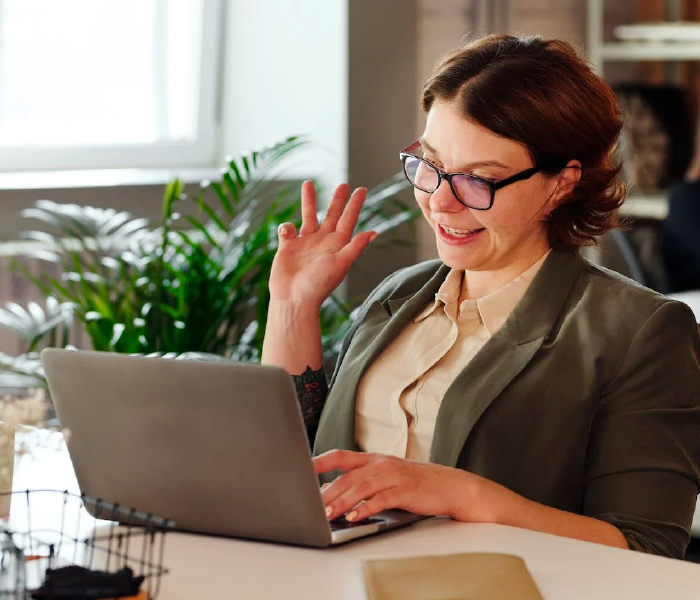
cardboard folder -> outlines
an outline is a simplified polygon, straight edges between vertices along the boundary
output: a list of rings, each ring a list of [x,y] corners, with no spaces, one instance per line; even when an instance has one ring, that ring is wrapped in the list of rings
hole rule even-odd
[[[543,600],[522,558],[513,555],[486,553],[461,553],[455,554],[422,556],[405,558],[372,560],[364,561],[362,567],[369,600]]]

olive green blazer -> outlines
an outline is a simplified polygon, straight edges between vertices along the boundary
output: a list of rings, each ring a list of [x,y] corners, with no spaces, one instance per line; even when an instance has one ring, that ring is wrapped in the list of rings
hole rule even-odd
[[[595,266],[576,254],[553,251],[502,328],[495,334],[461,372],[447,390],[438,413],[430,460],[485,476],[530,499],[560,509],[608,521],[620,529],[634,549],[680,558],[685,554],[700,478],[700,340],[692,312],[685,304],[669,300],[613,272]],[[315,455],[334,448],[355,449],[355,400],[358,384],[365,371],[410,320],[431,302],[449,270],[441,261],[429,261],[397,272],[384,281],[364,303],[343,345],[315,439]]]

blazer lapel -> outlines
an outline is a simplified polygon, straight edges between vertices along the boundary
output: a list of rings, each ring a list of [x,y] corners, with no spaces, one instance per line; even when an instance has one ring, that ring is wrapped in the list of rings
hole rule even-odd
[[[349,449],[356,449],[355,438],[355,398],[360,380],[371,364],[396,337],[401,331],[434,297],[450,269],[442,265],[427,283],[414,294],[396,299],[389,298],[383,302],[376,301],[369,306],[362,321],[342,359],[342,368],[337,373],[324,407],[314,446],[314,455],[334,448]]]
[[[467,438],[479,418],[496,398],[527,365],[550,333],[575,282],[581,271],[580,260],[575,254],[552,251],[526,293],[499,331],[491,338],[456,378],[446,392],[438,412],[430,460],[448,466],[455,466]]]

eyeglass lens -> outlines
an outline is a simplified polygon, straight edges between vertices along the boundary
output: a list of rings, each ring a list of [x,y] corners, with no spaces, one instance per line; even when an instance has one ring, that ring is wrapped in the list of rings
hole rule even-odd
[[[489,207],[491,202],[491,190],[485,182],[467,175],[457,174],[451,178],[452,188],[460,202],[472,208],[485,209]],[[417,157],[410,156],[405,158],[404,167],[405,173],[410,183],[422,191],[432,193],[437,189],[440,179],[438,171],[428,162]]]

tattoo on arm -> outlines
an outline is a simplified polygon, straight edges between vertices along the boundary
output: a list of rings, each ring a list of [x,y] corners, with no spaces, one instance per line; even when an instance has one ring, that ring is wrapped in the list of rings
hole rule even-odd
[[[301,375],[293,375],[297,395],[306,427],[310,431],[315,431],[320,419],[320,415],[325,402],[328,391],[328,385],[323,367],[315,372],[308,365],[306,369]]]

